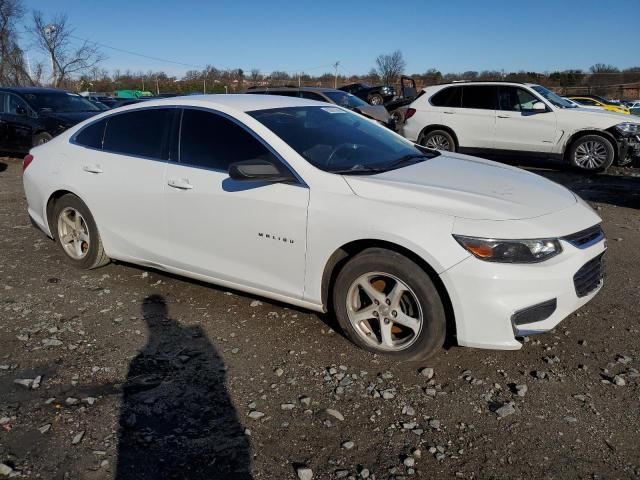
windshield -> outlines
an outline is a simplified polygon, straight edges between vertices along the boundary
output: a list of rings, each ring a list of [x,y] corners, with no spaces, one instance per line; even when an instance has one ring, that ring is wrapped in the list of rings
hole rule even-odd
[[[325,91],[324,94],[328,97],[336,104],[350,109],[357,108],[366,107],[368,104],[354,95],[345,92],[337,91]]]
[[[534,85],[530,87],[558,108],[577,108],[576,105],[542,86],[538,85]]]
[[[435,151],[421,148],[369,120],[336,106],[316,107],[316,106],[278,108],[247,112],[272,131],[313,165],[322,170],[334,173],[347,174],[356,174],[379,173],[429,159],[440,154]]]
[[[31,93],[24,95],[31,105],[37,111],[49,111],[57,113],[67,113],[91,111],[99,111],[99,108],[86,99],[78,95],[69,93]]]

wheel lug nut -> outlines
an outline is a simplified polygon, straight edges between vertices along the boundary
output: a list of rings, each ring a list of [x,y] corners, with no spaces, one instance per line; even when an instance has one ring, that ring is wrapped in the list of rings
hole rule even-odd
[[[387,305],[390,305],[391,301],[388,299],[386,299],[385,302]]]
[[[380,303],[378,300],[374,300],[374,304],[377,305],[381,304]]]
[[[380,314],[376,311],[373,311],[373,315],[374,317],[378,317],[379,315]]]
[[[393,310],[392,312],[392,316],[395,317],[397,317],[397,311]]]
[[[385,324],[389,324],[390,322],[391,321],[387,318],[384,318],[384,322]]]

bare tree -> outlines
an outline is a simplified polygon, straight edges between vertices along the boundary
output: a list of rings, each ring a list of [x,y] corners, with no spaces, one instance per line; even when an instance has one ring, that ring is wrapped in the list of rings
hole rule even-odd
[[[33,84],[35,83],[26,66],[23,52],[18,43],[18,35],[16,28],[24,13],[24,8],[21,0],[0,0],[0,84],[13,85]],[[36,73],[38,73],[38,69],[36,64]]]
[[[58,14],[49,21],[43,17],[42,13],[38,11],[33,11],[33,24],[31,28],[37,47],[48,55],[51,61],[52,84],[57,87],[64,81],[75,74],[82,73],[90,70],[106,58],[96,45],[85,41],[77,48],[72,45],[73,30],[68,23],[67,16],[63,14]]]
[[[395,84],[398,77],[404,72],[406,65],[400,50],[397,50],[390,54],[379,55],[376,60],[376,66],[377,64],[376,72],[384,84]]]

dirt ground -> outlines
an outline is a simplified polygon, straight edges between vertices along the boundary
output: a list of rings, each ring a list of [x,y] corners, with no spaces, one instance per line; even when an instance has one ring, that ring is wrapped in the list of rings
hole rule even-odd
[[[298,477],[319,479],[348,478],[392,479],[413,478],[584,478],[640,478],[640,182],[639,169],[619,169],[605,175],[585,176],[555,169],[537,171],[577,192],[599,211],[609,240],[606,283],[598,297],[547,334],[527,339],[520,351],[491,351],[452,347],[422,364],[397,364],[357,349],[334,328],[333,319],[236,292],[120,263],[87,272],[70,268],[54,243],[30,226],[21,181],[21,165],[18,159],[0,158],[0,476],[51,479],[293,479]]]

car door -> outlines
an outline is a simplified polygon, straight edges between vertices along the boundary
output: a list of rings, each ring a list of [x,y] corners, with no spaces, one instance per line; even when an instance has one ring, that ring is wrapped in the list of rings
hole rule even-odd
[[[430,121],[438,122],[452,129],[458,140],[459,148],[489,149],[493,147],[495,120],[495,103],[498,89],[492,85],[460,85],[445,88],[434,95],[430,100],[434,110],[440,115]]]
[[[18,96],[12,93],[7,93],[6,108],[3,117],[7,146],[7,150],[19,152],[26,152],[32,147],[34,115],[26,102]]]
[[[79,149],[69,156],[75,161],[67,161],[65,167],[70,174],[73,167],[72,185],[81,190],[79,194],[87,204],[95,219],[108,252],[111,256],[123,260],[134,260],[141,263],[165,264],[171,250],[167,240],[166,227],[162,205],[164,198],[164,174],[172,143],[177,144],[177,127],[174,118],[179,109],[149,107],[112,115],[87,126],[72,138],[72,143]]]
[[[521,87],[506,85],[499,87],[498,111],[496,120],[495,149],[547,153],[551,151],[556,140],[557,132],[557,124],[556,113],[548,107],[543,111],[533,110],[533,104],[542,100],[528,90]]]
[[[166,213],[169,239],[173,246],[172,259],[175,267],[232,283],[270,291],[297,298],[302,298],[304,289],[307,209],[309,198],[308,188],[301,181],[293,184],[283,183],[245,182],[231,179],[228,174],[229,165],[234,162],[259,158],[275,162],[282,161],[274,151],[244,126],[225,114],[203,109],[187,108],[182,111],[179,162],[171,162],[167,165],[164,209]]]

